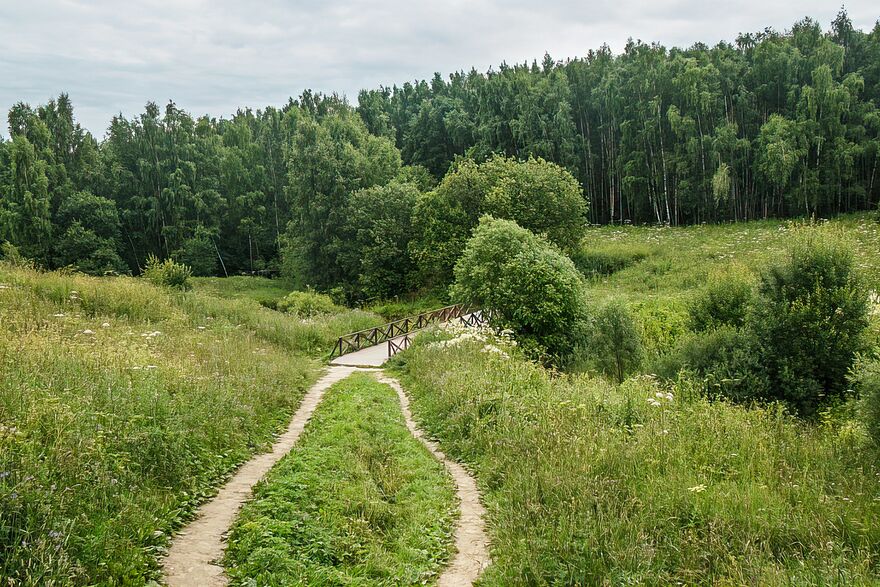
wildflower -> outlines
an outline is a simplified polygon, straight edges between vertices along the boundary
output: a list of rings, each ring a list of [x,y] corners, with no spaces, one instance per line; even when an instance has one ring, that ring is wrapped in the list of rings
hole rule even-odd
[[[661,406],[661,404],[657,399],[653,398],[647,398],[647,402],[651,405],[655,407],[657,407]]]
[[[695,493],[699,493],[703,492],[707,489],[706,485],[702,484],[698,484],[698,485],[688,488],[688,491]]]
[[[488,353],[498,354],[504,358],[508,358],[509,355],[501,349],[494,345],[488,344],[483,347],[481,352]]]
[[[83,330],[82,333],[84,335],[94,335],[95,333],[95,332],[89,329],[85,329],[87,330]]]
[[[55,313],[57,314],[53,314],[52,317],[61,318],[61,317],[65,317],[65,314],[63,313]]]
[[[108,328],[112,325],[109,324],[111,323],[105,322],[101,324],[102,329],[103,328]]]
[[[7,471],[3,471],[1,472],[0,473],[0,480],[4,479],[10,475],[11,474]]]

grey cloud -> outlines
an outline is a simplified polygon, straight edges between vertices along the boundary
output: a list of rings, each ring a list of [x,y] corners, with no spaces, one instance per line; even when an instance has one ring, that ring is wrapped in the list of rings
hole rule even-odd
[[[115,0],[30,0],[0,3],[0,113],[19,100],[40,103],[64,90],[71,95],[82,123],[100,137],[115,112],[135,116],[149,99],[161,103],[171,99],[194,114],[229,115],[239,107],[278,105],[307,88],[344,93],[354,100],[359,89],[431,77],[435,71],[484,70],[503,61],[510,63],[542,58],[545,51],[557,59],[580,56],[604,43],[619,51],[629,37],[687,47],[698,40],[710,44],[769,26],[782,30],[808,14],[827,26],[838,10],[837,4],[814,0],[797,2],[666,0],[643,2],[631,0],[576,1],[486,0],[410,1],[336,0],[142,0],[134,3]],[[857,27],[870,28],[880,13],[870,1],[860,0],[846,6]]]

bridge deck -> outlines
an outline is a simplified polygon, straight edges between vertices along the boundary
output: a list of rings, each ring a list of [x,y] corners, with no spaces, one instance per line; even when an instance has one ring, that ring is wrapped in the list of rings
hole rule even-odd
[[[379,367],[385,363],[389,358],[388,353],[388,341],[334,358],[330,363],[331,365],[365,367]],[[393,341],[399,343],[405,335],[392,339]]]

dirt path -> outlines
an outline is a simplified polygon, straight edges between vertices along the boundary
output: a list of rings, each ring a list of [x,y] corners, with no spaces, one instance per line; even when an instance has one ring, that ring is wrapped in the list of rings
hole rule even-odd
[[[251,495],[252,487],[292,448],[320,401],[325,391],[333,384],[345,378],[358,369],[345,366],[333,366],[307,392],[286,431],[277,439],[270,452],[257,455],[242,466],[213,499],[200,507],[194,520],[175,536],[166,558],[162,561],[164,580],[170,587],[212,587],[227,585],[227,580],[222,567],[217,563],[223,554],[225,546],[224,538],[243,504]]]
[[[437,587],[470,587],[490,561],[488,549],[489,543],[485,532],[483,518],[485,514],[474,478],[458,463],[447,458],[436,443],[428,439],[417,426],[412,417],[408,397],[398,381],[380,372],[377,379],[393,388],[398,394],[406,424],[413,436],[420,440],[436,458],[444,464],[454,480],[460,502],[460,517],[455,533],[455,546],[457,551],[449,565],[438,579]]]
[[[455,483],[460,504],[461,514],[455,534],[456,555],[438,580],[438,587],[469,587],[489,563],[488,542],[484,529],[483,518],[484,512],[474,480],[462,466],[448,459],[435,443],[427,439],[415,423],[409,408],[409,400],[398,381],[376,370],[350,366],[332,365],[321,379],[308,391],[285,432],[277,439],[270,452],[258,455],[243,465],[221,489],[215,497],[200,507],[194,520],[175,536],[166,558],[162,562],[164,581],[169,587],[222,587],[229,583],[219,562],[225,549],[225,537],[243,504],[251,497],[253,486],[292,448],[329,387],[357,371],[377,371],[378,380],[389,385],[398,393],[407,427],[449,471]]]

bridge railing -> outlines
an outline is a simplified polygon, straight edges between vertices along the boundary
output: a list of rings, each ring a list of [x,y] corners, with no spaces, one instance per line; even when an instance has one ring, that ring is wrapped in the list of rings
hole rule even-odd
[[[422,313],[416,316],[401,319],[376,327],[344,335],[338,338],[330,354],[330,359],[373,346],[424,328],[432,324],[438,324],[452,321],[462,317],[467,324],[468,319],[478,314],[469,307],[462,304],[457,304]]]

